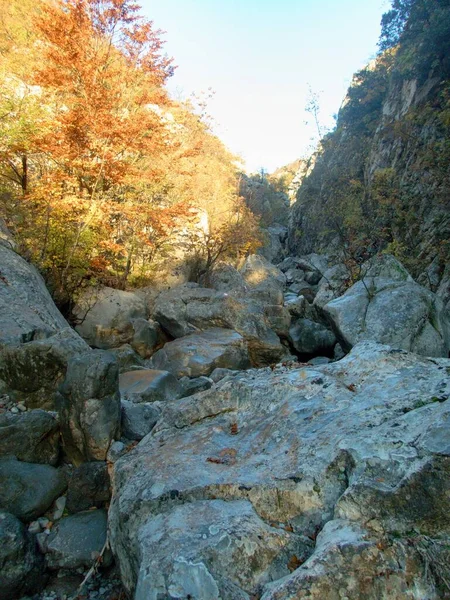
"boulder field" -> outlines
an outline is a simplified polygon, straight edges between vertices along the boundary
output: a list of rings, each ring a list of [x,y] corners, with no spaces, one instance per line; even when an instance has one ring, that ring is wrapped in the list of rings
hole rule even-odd
[[[450,596],[450,331],[446,282],[436,286],[436,294],[413,280],[401,264],[388,254],[375,257],[362,266],[359,281],[351,280],[344,264],[319,254],[284,258],[276,267],[261,256],[249,256],[240,270],[222,262],[202,285],[189,283],[158,292],[149,288],[125,292],[103,288],[84,292],[75,311],[77,323],[74,331],[57,310],[39,274],[5,242],[0,242],[0,591],[1,600],[87,597],[108,600],[121,595],[138,600],[283,600],[436,599]]]

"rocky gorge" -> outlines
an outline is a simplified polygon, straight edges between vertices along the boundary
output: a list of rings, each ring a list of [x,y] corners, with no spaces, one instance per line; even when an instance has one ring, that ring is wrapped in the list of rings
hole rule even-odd
[[[239,269],[221,262],[202,285],[187,282],[174,288],[125,291],[104,287],[91,289],[79,298],[76,329],[71,328],[56,308],[38,272],[15,252],[7,233],[0,242],[0,598],[40,598],[250,600],[323,599],[429,599],[450,597],[450,506],[450,348],[449,279],[443,276],[435,293],[416,282],[402,264],[389,254],[378,254],[363,264],[359,281],[352,281],[344,263],[327,255],[283,256],[286,231],[280,226],[274,252],[249,256]]]

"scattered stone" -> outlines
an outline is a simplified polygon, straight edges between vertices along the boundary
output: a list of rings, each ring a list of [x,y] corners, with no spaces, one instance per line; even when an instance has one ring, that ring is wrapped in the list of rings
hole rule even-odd
[[[153,429],[160,415],[160,408],[158,402],[146,403],[145,402],[137,404],[128,401],[122,400],[122,434],[126,439],[140,441],[144,437]]]
[[[212,371],[210,378],[215,384],[221,380],[225,377],[230,375],[231,377],[240,371],[230,369],[222,368],[217,368]]]
[[[335,361],[341,360],[346,354],[339,343],[337,343],[334,348],[334,353],[333,357]]]
[[[123,373],[128,371],[141,369],[145,368],[145,362],[129,344],[125,344],[120,347],[108,350],[116,357],[118,363],[119,369],[119,373]]]
[[[31,534],[36,534],[41,532],[41,528],[42,529],[40,524],[39,521],[34,521],[30,523],[28,527],[28,532]]]
[[[214,267],[213,271],[208,276],[205,282],[206,286],[222,292],[231,293],[236,295],[248,293],[248,287],[241,273],[231,265],[224,262],[219,262]]]
[[[289,332],[289,328],[291,324],[291,316],[290,312],[286,307],[277,305],[269,305],[264,308],[264,315],[271,329],[281,338],[288,339]]]
[[[63,515],[66,504],[66,496],[62,496],[58,498],[57,498],[55,502],[55,508],[52,519],[55,521],[59,520]]]
[[[313,358],[308,361],[308,365],[309,364],[313,366],[318,366],[327,364],[331,362],[331,359],[327,357],[318,356]]]
[[[126,451],[126,445],[121,441],[114,441],[111,445],[107,455],[107,461],[111,463],[115,463]]]
[[[152,320],[148,320],[141,318],[133,319],[131,321],[134,333],[130,343],[132,348],[144,359],[151,357],[157,347],[161,345],[162,335],[161,329],[159,324]]]

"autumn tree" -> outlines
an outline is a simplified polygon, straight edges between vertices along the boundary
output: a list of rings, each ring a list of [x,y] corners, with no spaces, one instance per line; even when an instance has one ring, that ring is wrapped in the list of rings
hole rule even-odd
[[[211,131],[204,114],[198,116],[190,104],[173,102],[168,97],[163,85],[173,72],[172,62],[163,54],[160,31],[138,14],[139,7],[129,0],[37,0],[30,15],[23,15],[28,26],[11,42],[10,30],[15,21],[15,9],[11,12],[5,36],[0,36],[0,52],[5,45],[11,59],[4,73],[3,82],[11,82],[11,99],[5,96],[5,126],[0,141],[0,163],[5,181],[15,193],[8,212],[4,194],[3,211],[26,253],[41,269],[60,305],[71,299],[81,285],[101,283],[122,287],[149,281],[158,257],[165,258],[174,250],[180,231],[193,225],[195,210],[208,215],[208,235],[200,238],[194,225],[191,250],[209,268],[219,257],[234,256],[257,243],[257,222],[239,199],[235,159]],[[12,0],[11,7],[20,7],[19,0]],[[14,69],[28,55],[21,69]]]
[[[159,175],[149,164],[149,158],[156,157],[165,151],[169,135],[161,112],[170,104],[162,85],[173,72],[171,61],[162,54],[161,32],[139,16],[137,5],[127,0],[65,0],[64,2],[44,3],[34,21],[41,59],[39,66],[25,83],[37,86],[40,103],[47,108],[26,141],[45,158],[44,168],[21,204],[21,221],[18,225],[23,240],[37,263],[49,276],[54,290],[62,296],[69,294],[79,285],[82,278],[108,268],[122,281],[126,280],[139,252],[155,245],[155,239],[171,230],[178,211],[154,199],[152,188]],[[133,231],[133,235],[124,235],[124,230]]]

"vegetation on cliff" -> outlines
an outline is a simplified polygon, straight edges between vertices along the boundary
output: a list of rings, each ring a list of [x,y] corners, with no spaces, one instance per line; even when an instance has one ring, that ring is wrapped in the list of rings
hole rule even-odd
[[[404,262],[416,274],[436,257],[443,264],[449,255],[450,116],[450,2],[443,0],[394,0],[391,10],[383,16],[379,56],[369,65],[356,74],[338,116],[336,129],[323,138],[315,167],[300,189],[294,207],[290,232],[290,249],[299,253],[332,248],[346,253],[350,260],[358,262],[380,250],[388,250]]]

